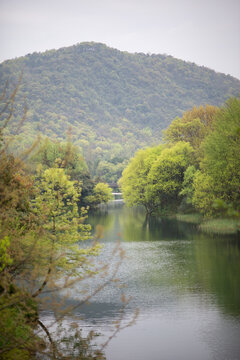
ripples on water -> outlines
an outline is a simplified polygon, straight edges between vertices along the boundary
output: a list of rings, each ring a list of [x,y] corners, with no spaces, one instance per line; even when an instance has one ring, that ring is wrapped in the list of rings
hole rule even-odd
[[[140,313],[136,324],[127,328],[111,341],[106,351],[107,360],[175,360],[205,360],[209,359],[230,360],[240,360],[240,262],[239,239],[208,237],[197,232],[195,227],[171,220],[151,219],[147,222],[141,209],[133,210],[121,205],[106,209],[104,208],[88,217],[94,229],[97,224],[103,225],[105,230],[103,251],[99,261],[106,262],[112,261],[113,267],[112,251],[118,238],[122,241],[121,245],[126,251],[126,256],[118,272],[118,277],[127,287],[123,292],[132,299],[125,313],[124,322],[130,321],[135,308],[139,309]],[[112,322],[118,318],[121,307],[120,290],[111,284],[107,286],[91,300],[91,304],[83,306],[75,312],[82,318],[81,325],[86,331],[92,328],[107,336],[111,333]],[[72,292],[69,301],[73,304],[80,300],[77,286]],[[101,280],[100,277],[88,281],[88,288],[94,290]],[[52,313],[43,312],[42,317],[45,322],[51,321],[53,317]],[[72,319],[65,319],[65,327],[69,323]]]

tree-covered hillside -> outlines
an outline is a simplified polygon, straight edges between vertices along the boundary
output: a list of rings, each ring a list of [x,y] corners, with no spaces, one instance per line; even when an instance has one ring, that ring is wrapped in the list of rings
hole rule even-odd
[[[16,125],[21,116],[25,98],[29,109],[27,120],[24,125],[23,143],[28,143],[39,131],[50,138],[65,139],[70,127],[72,135],[72,141],[83,149],[86,159],[93,174],[113,183],[119,178],[128,158],[133,155],[136,149],[159,142],[161,135],[161,130],[167,127],[176,116],[180,116],[194,105],[206,104],[215,105],[222,105],[228,97],[240,95],[240,81],[234,78],[194,64],[176,59],[170,56],[138,53],[132,54],[107,47],[106,45],[97,43],[82,43],[70,47],[48,51],[44,53],[35,53],[0,64],[0,92],[2,92],[7,81],[9,81],[6,91],[10,92],[16,83],[22,70],[23,75],[15,106],[14,119]],[[11,131],[18,131],[12,122]]]

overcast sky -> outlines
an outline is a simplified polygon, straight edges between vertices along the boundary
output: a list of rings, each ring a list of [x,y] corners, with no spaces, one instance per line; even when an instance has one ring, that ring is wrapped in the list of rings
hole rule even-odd
[[[101,42],[118,49],[133,52],[165,53],[175,57],[209,67],[217,71],[232,75],[240,79],[240,0],[0,0],[0,61],[32,53],[75,44],[80,42],[89,41]]]

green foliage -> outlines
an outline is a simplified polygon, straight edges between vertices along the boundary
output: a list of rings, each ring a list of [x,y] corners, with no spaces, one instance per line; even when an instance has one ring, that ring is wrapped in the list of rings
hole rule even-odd
[[[194,191],[193,183],[195,178],[196,173],[196,169],[194,165],[190,165],[186,170],[184,174],[184,178],[182,186],[182,190],[180,191],[180,195],[184,197],[184,201],[187,205],[191,205],[192,203],[192,202]]]
[[[4,270],[5,267],[12,264],[13,260],[10,256],[8,250],[9,252],[10,242],[9,237],[7,236],[3,237],[5,238],[0,239],[0,272]]]
[[[42,309],[44,305],[43,297],[39,300],[38,296],[47,285],[47,292],[65,289],[87,276],[92,276],[96,270],[93,263],[93,257],[99,253],[100,247],[98,243],[81,246],[80,242],[90,238],[90,226],[85,224],[86,210],[82,207],[80,213],[77,204],[80,198],[81,190],[79,178],[87,168],[86,164],[75,147],[70,144],[63,144],[48,142],[41,144],[40,149],[32,160],[36,165],[35,177],[27,175],[25,164],[20,160],[9,153],[9,146],[13,143],[11,135],[6,127],[12,119],[16,95],[19,88],[19,84],[8,97],[4,91],[0,98],[6,102],[2,109],[9,109],[8,116],[1,109],[0,114],[3,118],[3,125],[0,129],[0,275],[0,358],[7,360],[28,360],[37,358],[42,355],[47,358],[67,358],[61,352],[55,351],[57,342],[51,341],[51,335],[38,318],[39,301]],[[73,337],[68,337],[72,343],[70,354],[75,358],[104,359],[103,353],[91,347],[92,335],[85,339],[76,332]],[[50,346],[46,346],[46,339],[39,338],[39,324],[46,331]],[[32,154],[33,146],[24,153],[25,158]],[[19,128],[25,119],[25,111],[23,116],[18,126]],[[79,181],[71,181],[70,176],[75,177]],[[53,306],[52,301],[46,305]],[[57,322],[59,315],[57,311]]]
[[[193,149],[189,143],[180,142],[169,148],[160,145],[156,147],[138,151],[135,156],[130,162],[128,166],[124,171],[122,177],[119,182],[123,195],[124,199],[129,206],[140,204],[145,206],[147,213],[149,214],[157,210],[162,211],[169,210],[173,207],[179,205],[181,197],[179,195],[182,188],[185,170],[193,161]]]
[[[112,190],[109,186],[108,184],[103,183],[99,183],[97,184],[96,184],[93,191],[93,195],[88,196],[86,199],[86,200],[89,204],[91,207],[95,207],[99,204],[103,203],[107,203],[109,201],[113,199]]]
[[[240,151],[240,99],[234,98],[228,100],[223,108],[219,109],[210,105],[195,107],[185,113],[182,118],[176,118],[164,133],[166,144],[148,168],[145,159],[154,148],[148,149],[148,153],[143,150],[138,152],[123,173],[120,183],[125,201],[130,205],[143,204],[149,213],[156,209],[163,211],[192,211],[196,209],[206,216],[216,215],[220,216],[227,215],[233,217],[239,216],[240,192],[240,159],[238,155]]]
[[[24,173],[24,164],[20,160],[16,159],[11,155],[9,155],[3,150],[0,154],[0,205],[1,209],[0,218],[2,220],[6,219],[7,216],[24,218],[27,214],[29,209],[29,196],[32,191],[32,182],[30,178]]]
[[[148,180],[151,186],[147,188],[147,192],[150,189],[151,194],[149,194],[152,198],[158,204],[159,208],[164,209],[169,209],[176,208],[179,204],[181,199],[180,195],[183,185],[184,177],[184,173],[189,166],[193,163],[193,149],[189,143],[179,142],[177,144],[169,148],[165,148],[161,153],[153,164],[150,171],[148,176]]]
[[[109,184],[102,183],[98,183],[94,188],[94,193],[98,199],[98,201],[106,203],[110,200],[113,199],[112,193],[112,189],[107,185]]]
[[[197,171],[195,175],[194,182],[193,181],[194,192],[192,200],[193,205],[197,208],[196,209],[207,216],[211,216],[213,212],[213,204],[215,199],[214,192],[214,183],[212,178],[207,174],[200,171]]]
[[[206,138],[203,144],[204,157],[201,165],[202,173],[198,174],[194,184],[195,188],[195,193],[193,201],[197,208],[207,215],[213,213],[217,213],[219,209],[222,210],[226,209],[226,213],[239,210],[240,198],[240,159],[239,155],[240,151],[240,99],[234,98],[229,100],[217,115],[214,130]],[[224,202],[225,206],[219,206],[219,201]]]
[[[115,185],[121,176],[122,172],[126,166],[127,164],[127,160],[114,164],[113,163],[108,161],[100,160],[96,169],[96,176],[102,180],[100,181],[104,181],[109,183]]]
[[[78,182],[82,189],[81,194],[81,201],[78,202],[80,207],[89,205],[85,200],[86,197],[93,193],[94,182],[91,178],[89,170],[84,158],[80,152],[78,147],[73,145],[70,141],[66,142],[53,141],[47,138],[41,142],[36,153],[32,156],[30,160],[31,164],[37,169],[44,170],[50,168],[60,168],[64,169],[65,173],[69,176],[71,180]]]
[[[204,143],[204,152],[203,169],[206,169],[207,173],[213,178],[216,194],[225,200],[232,202],[236,207],[240,202],[240,155],[240,99],[235,98],[228,101],[226,105],[219,114],[216,120],[216,125],[214,130],[206,139]]]
[[[23,360],[21,359],[30,360],[36,357],[34,355],[40,339],[34,334],[34,329],[37,316],[37,307],[35,302],[30,298],[29,294],[21,293],[16,287],[14,291],[1,293],[0,304],[1,311],[0,322],[0,350],[6,350],[1,355],[1,359],[8,360]],[[8,304],[14,304],[11,306],[5,306]]]
[[[48,267],[54,264],[54,268],[59,272],[61,277],[65,274],[70,275],[84,275],[89,269],[89,257],[98,254],[100,247],[99,243],[94,246],[81,248],[78,244],[80,240],[84,241],[90,238],[90,225],[84,224],[86,212],[84,208],[81,209],[81,216],[79,216],[77,203],[79,199],[81,190],[77,187],[75,182],[71,181],[65,173],[63,169],[55,168],[51,168],[46,170],[40,175],[37,183],[38,193],[33,202],[34,210],[41,220],[41,224],[44,231],[42,240],[45,248],[49,249],[51,259],[47,258],[46,266]],[[57,275],[55,273],[55,281]]]
[[[201,155],[200,148],[202,142],[206,136],[213,129],[215,117],[219,110],[218,108],[214,106],[206,105],[205,108],[201,105],[198,109],[195,105],[191,110],[185,112],[182,118],[176,118],[164,132],[164,137],[166,142],[175,143],[181,141],[189,142],[195,151],[196,155],[196,159],[200,159]]]
[[[161,145],[143,150],[139,150],[131,160],[126,168],[123,172],[121,179],[119,181],[119,185],[121,188],[125,202],[130,206],[139,204],[144,206],[149,214],[154,210],[154,205],[151,197],[148,196],[148,191],[147,189],[149,185],[148,176],[150,170],[152,165],[162,151],[163,147]]]
[[[157,144],[161,135],[161,130],[167,127],[172,120],[194,105],[198,106],[202,104],[220,105],[231,96],[237,96],[240,90],[240,84],[239,80],[187,62],[175,59],[170,56],[152,54],[151,56],[140,53],[131,54],[110,48],[103,44],[95,43],[83,43],[70,47],[39,53],[34,53],[17,59],[6,61],[0,65],[1,91],[6,81],[16,84],[20,71],[24,71],[21,85],[17,94],[17,102],[14,106],[13,122],[6,135],[17,134],[18,126],[23,110],[25,97],[29,108],[27,120],[23,125],[24,137],[18,136],[18,144],[13,144],[16,152],[19,148],[27,147],[31,140],[39,131],[50,138],[57,138],[60,142],[67,138],[68,129],[72,135],[72,142],[82,148],[91,173],[100,177],[102,182],[115,183],[120,174],[119,164],[125,167],[124,161],[132,156],[140,148]],[[194,126],[196,134],[201,134],[201,124],[195,120]],[[111,172],[105,171],[106,167],[98,165],[100,161],[108,164]],[[195,119],[202,119],[199,115]]]
[[[38,303],[34,300],[42,291],[46,285],[50,291],[59,289],[59,279],[63,280],[65,285],[69,282],[69,277],[79,279],[92,275],[96,272],[91,259],[99,253],[101,247],[98,243],[87,246],[81,246],[80,242],[90,238],[90,226],[85,224],[86,210],[82,209],[80,217],[77,204],[81,190],[74,181],[71,181],[62,168],[50,168],[39,173],[35,181],[35,190],[31,200],[29,191],[28,206],[24,208],[25,213],[30,213],[33,218],[31,223],[29,214],[19,218],[18,202],[10,201],[5,206],[4,223],[1,216],[0,280],[0,358],[9,360],[22,359],[29,360],[35,358],[35,352],[43,349],[44,342],[34,334],[34,330],[37,326],[38,314]],[[10,183],[15,179],[14,174],[11,170],[8,179]],[[7,205],[11,207],[16,206],[15,212],[8,210]],[[91,353],[90,345],[86,344],[86,352]],[[21,183],[23,182],[24,172],[22,172]],[[5,183],[6,190],[9,185]],[[10,216],[14,213],[15,217]]]
[[[53,141],[47,138],[40,144],[38,151],[32,156],[31,161],[37,165],[41,164],[42,168],[44,169],[56,167],[60,168],[64,168],[66,173],[69,175],[72,180],[76,180],[81,181],[84,176],[88,173],[88,168],[86,163],[77,146],[75,146],[70,142],[63,142]]]
[[[203,222],[199,227],[203,232],[213,234],[211,233],[220,234],[238,234],[238,232],[240,228],[240,221],[239,219],[219,218],[217,219],[208,219]]]

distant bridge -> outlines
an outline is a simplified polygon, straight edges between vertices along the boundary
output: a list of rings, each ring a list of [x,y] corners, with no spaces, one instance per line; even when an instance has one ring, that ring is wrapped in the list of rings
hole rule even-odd
[[[114,201],[123,201],[122,194],[123,193],[117,192],[113,192],[112,194],[114,198]]]

